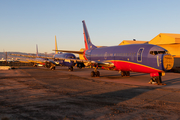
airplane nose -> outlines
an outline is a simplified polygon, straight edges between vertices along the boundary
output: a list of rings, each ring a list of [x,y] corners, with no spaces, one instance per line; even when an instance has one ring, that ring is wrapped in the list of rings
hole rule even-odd
[[[168,70],[172,69],[172,68],[174,64],[174,57],[171,55],[164,55],[163,58],[163,66],[165,70]]]

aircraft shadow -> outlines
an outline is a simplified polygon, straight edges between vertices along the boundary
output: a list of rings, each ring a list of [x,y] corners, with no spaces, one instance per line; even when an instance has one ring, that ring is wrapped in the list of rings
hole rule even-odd
[[[79,95],[75,97],[74,98],[72,94],[72,97],[66,98],[67,99],[63,102],[63,106],[60,106],[64,108],[66,105],[66,108],[69,107],[68,109],[72,109],[75,108],[83,110],[83,109],[88,111],[95,111],[105,107],[111,107],[116,106],[116,109],[119,109],[117,110],[123,113],[124,111],[125,113],[129,111],[129,110],[133,110],[133,108],[129,108],[128,106],[123,104],[122,102],[130,100],[142,94],[152,90],[157,89],[157,87],[147,87],[141,86],[139,87],[122,90],[115,91],[113,92],[109,92],[100,94],[83,96]],[[69,111],[65,111],[65,112],[67,116],[71,116],[71,114]],[[148,101],[146,102],[150,102],[152,101]],[[95,114],[97,113],[92,113]],[[157,99],[158,101],[158,98]]]
[[[174,78],[176,79],[172,79],[163,81],[164,84],[165,82],[166,86],[176,85],[180,85],[180,78]]]

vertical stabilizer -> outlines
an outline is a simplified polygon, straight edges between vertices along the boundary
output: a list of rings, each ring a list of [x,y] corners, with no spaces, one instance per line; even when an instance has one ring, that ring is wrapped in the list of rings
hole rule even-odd
[[[82,21],[83,25],[83,31],[84,37],[85,47],[86,51],[87,49],[91,49],[98,48],[96,46],[92,44],[90,38],[86,25],[84,20]]]
[[[38,45],[36,43],[36,57],[38,57]]]
[[[57,45],[56,35],[55,37],[55,50],[58,50]],[[58,51],[55,51],[55,54],[58,54]]]

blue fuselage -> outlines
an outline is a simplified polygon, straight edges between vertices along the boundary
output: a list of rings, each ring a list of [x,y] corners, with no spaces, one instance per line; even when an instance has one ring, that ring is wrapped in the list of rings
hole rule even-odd
[[[60,54],[55,54],[54,57],[55,61],[59,62],[58,63],[58,65],[72,67],[70,66],[74,66],[74,62],[69,60],[65,60],[66,59],[74,59],[77,57],[73,54],[69,53],[64,53]],[[62,60],[63,59],[64,57],[64,60]]]
[[[85,52],[85,58],[91,61],[95,61],[104,62],[104,63],[109,62],[114,63],[114,68],[115,70],[130,71],[140,72],[147,73],[159,72],[168,70],[168,69],[174,65],[171,63],[168,64],[168,68],[167,70],[165,63],[162,61],[166,58],[163,57],[169,54],[168,53],[167,50],[161,47],[155,45],[147,44],[134,44],[132,45],[124,45],[118,46],[106,47],[100,48],[90,49]]]

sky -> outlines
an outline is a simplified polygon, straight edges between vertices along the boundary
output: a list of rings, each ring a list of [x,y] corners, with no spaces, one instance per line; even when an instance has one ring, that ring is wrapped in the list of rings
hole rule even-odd
[[[55,48],[55,36],[56,34],[58,45],[58,49],[67,50],[79,50],[84,47],[84,40],[83,33],[82,20],[85,20],[90,37],[93,44],[99,46],[112,46],[117,45],[124,40],[133,40],[133,39],[145,41],[149,41],[160,33],[175,33],[180,34],[180,1],[178,0],[0,0],[0,52],[6,51],[9,52],[17,52],[36,53],[36,43],[38,46],[39,52],[42,53],[46,52],[51,54]]]

